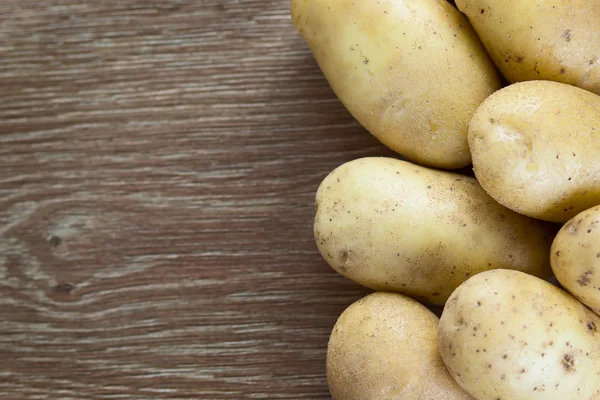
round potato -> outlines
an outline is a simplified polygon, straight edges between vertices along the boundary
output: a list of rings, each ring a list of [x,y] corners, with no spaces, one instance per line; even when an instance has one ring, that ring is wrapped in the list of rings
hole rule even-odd
[[[453,293],[445,307],[440,322],[438,335],[439,347],[442,357],[451,374],[466,391],[479,400],[558,400],[573,399],[586,400],[597,399],[600,391],[600,318],[564,291],[542,280],[518,271],[496,270],[484,272],[469,279]]]
[[[405,161],[388,158],[364,158],[349,162],[337,168],[321,184],[316,195],[316,212],[314,232],[317,245],[325,260],[337,271],[348,278],[375,290],[398,291],[432,304],[443,304],[455,288],[469,277],[483,271],[498,268],[518,269],[542,277],[550,276],[549,253],[554,228],[545,223],[528,218],[504,208],[487,195],[474,178],[417,166]]]
[[[359,122],[383,143],[406,158],[421,164],[443,168],[458,168],[468,165],[471,160],[467,142],[468,123],[478,105],[500,86],[498,75],[466,18],[444,0],[292,0],[291,5],[293,21],[300,34],[305,38],[325,76],[339,99]]]
[[[600,315],[600,205],[579,214],[564,225],[555,238],[551,250],[551,265],[555,275],[561,285],[583,303]]]
[[[600,152],[600,96],[572,86],[548,81],[533,81],[514,84],[493,94],[479,107],[470,124],[469,139],[475,173],[483,188],[500,203],[513,210],[532,217],[555,222],[565,222],[580,212],[600,203],[600,164],[597,159]]]
[[[356,302],[346,309],[337,321],[330,338],[327,356],[327,375],[330,391],[334,400],[451,400],[456,399],[471,400],[470,396],[463,391],[449,375],[440,357],[437,347],[437,338],[438,318],[430,311],[415,301],[401,295],[381,292],[372,294]]]
[[[469,19],[495,63],[507,79],[512,82],[532,80],[551,80],[578,86],[600,95],[600,0],[547,0],[543,1],[531,0],[508,1],[486,0],[456,0],[457,6]]]

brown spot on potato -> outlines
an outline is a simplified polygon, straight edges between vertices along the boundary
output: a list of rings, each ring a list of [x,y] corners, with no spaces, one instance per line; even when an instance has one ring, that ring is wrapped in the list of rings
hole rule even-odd
[[[575,370],[575,362],[574,358],[572,354],[565,354],[562,360],[562,365],[564,369],[568,372],[576,371]]]
[[[574,221],[570,221],[565,227],[566,232],[570,234],[576,234],[578,226],[581,222],[575,223]]]
[[[571,31],[572,30],[568,29],[563,32],[562,36],[566,41],[570,41],[571,39]]]
[[[590,321],[587,323],[587,327],[589,331],[593,332],[597,332],[597,328],[596,324],[592,321]]]
[[[579,285],[583,287],[587,286],[590,282],[590,278],[586,275],[588,274],[583,274],[585,275],[581,275],[579,279],[576,281]]]
[[[346,250],[342,250],[340,253],[340,261],[343,265],[344,264],[347,262],[349,256],[349,252]]]

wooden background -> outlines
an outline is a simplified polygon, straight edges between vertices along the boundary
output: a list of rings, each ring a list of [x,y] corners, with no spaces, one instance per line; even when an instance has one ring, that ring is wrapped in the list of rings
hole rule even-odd
[[[297,36],[290,20],[288,0],[113,0],[109,1],[3,0],[0,6],[0,399],[328,399],[324,362],[329,332],[341,310],[368,291],[336,275],[320,258],[312,238],[313,198],[319,183],[331,169],[357,156],[390,154],[351,118],[330,90],[302,39]]]

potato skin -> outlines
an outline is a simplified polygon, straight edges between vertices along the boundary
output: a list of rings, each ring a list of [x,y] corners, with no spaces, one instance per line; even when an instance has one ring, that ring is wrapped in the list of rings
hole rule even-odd
[[[600,206],[596,206],[579,214],[566,223],[555,237],[551,250],[551,265],[555,275],[560,284],[575,297],[597,314],[600,315]]]
[[[513,210],[531,217],[556,222],[565,222],[580,212],[600,203],[600,164],[597,159],[600,152],[600,96],[572,86],[548,81],[532,81],[514,84],[493,94],[479,107],[471,122],[469,130],[469,142],[473,158],[474,171],[483,188],[500,203]]]
[[[600,318],[567,293],[545,281],[517,271],[493,270],[472,277],[459,287],[451,296],[444,309],[440,322],[438,334],[439,349],[443,359],[451,374],[466,391],[479,400],[556,400],[575,399],[586,400],[597,399],[600,393]]]
[[[430,311],[420,304],[413,300],[398,294],[381,292],[369,295],[349,306],[342,314],[333,329],[329,342],[327,357],[327,376],[330,390],[333,400],[471,400],[470,396],[463,391],[449,375],[440,357],[437,347],[437,336],[438,318]]]
[[[466,18],[444,0],[291,0],[292,19],[299,33],[304,37],[320,67],[337,96],[355,118],[381,142],[410,160],[425,165],[443,168],[458,168],[468,165],[471,159],[467,142],[468,123],[478,105],[489,95],[501,87],[497,73]]]
[[[508,1],[488,0],[456,0],[457,7],[466,14],[488,52],[505,77],[512,82],[532,80],[550,80],[575,85],[600,95],[600,0],[547,0],[543,1],[531,0]]]
[[[375,290],[397,291],[431,304],[444,304],[451,292],[470,276],[486,270],[498,268],[517,269],[542,277],[550,275],[549,252],[554,230],[548,224],[525,217],[502,207],[486,194],[475,179],[457,174],[429,169],[391,158],[364,158],[349,162],[339,167],[323,180],[317,192],[314,231],[316,243],[325,260],[338,272],[346,277]]]

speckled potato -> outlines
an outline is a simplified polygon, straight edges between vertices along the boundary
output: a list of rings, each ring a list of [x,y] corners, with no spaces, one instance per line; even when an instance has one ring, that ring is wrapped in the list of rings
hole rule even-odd
[[[555,238],[551,250],[551,265],[555,275],[560,284],[579,300],[593,310],[596,314],[600,315],[600,205],[579,214],[564,225]]]
[[[330,390],[333,400],[471,400],[470,396],[463,391],[450,376],[441,359],[437,347],[437,337],[438,319],[433,313],[417,302],[401,295],[381,292],[367,296],[348,307],[339,318],[332,332],[329,343],[327,357],[327,376]]]
[[[505,77],[512,82],[531,80],[551,80],[578,86],[600,95],[600,0],[521,0],[515,1],[499,0],[456,0],[457,7],[466,14],[490,55]]]
[[[532,217],[555,222],[565,222],[580,212],[600,203],[600,96],[573,86],[547,81],[532,81],[514,84],[493,94],[479,107],[470,124],[469,139],[475,173],[483,188],[500,203],[513,210]]]
[[[489,197],[473,178],[414,165],[408,162],[389,158],[364,158],[349,162],[337,168],[321,184],[316,195],[316,212],[314,230],[317,245],[325,260],[337,271],[348,278],[375,290],[398,291],[432,304],[443,304],[454,289],[470,276],[486,270],[498,268],[518,269],[539,276],[550,276],[549,253],[553,231],[545,223],[522,216],[503,207]]]
[[[438,334],[439,349],[443,359],[451,374],[466,391],[479,400],[590,400],[600,398],[600,318],[566,292],[542,280],[518,271],[495,270],[485,272],[469,279],[454,292],[446,304],[440,322]]]
[[[498,75],[466,18],[444,0],[291,0],[292,19],[300,34],[305,38],[319,65],[334,91],[345,106],[362,125],[387,146],[414,162],[441,168],[458,168],[468,165],[471,160],[467,142],[468,123],[478,105],[490,94],[500,87]]]

